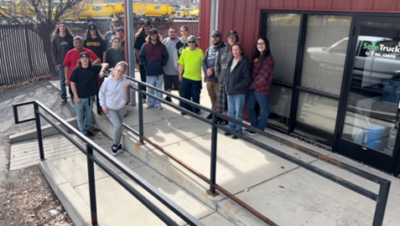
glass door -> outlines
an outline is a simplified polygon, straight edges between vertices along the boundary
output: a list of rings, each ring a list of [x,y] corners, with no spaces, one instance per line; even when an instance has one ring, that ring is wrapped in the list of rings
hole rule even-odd
[[[400,111],[400,20],[395,18],[375,17],[357,17],[355,30],[352,46],[355,52],[353,60],[349,65],[352,65],[351,75],[350,90],[347,99],[347,104],[345,112],[345,116],[341,139],[338,142],[338,152],[385,171],[393,173],[397,162],[399,146],[399,136],[398,134]]]

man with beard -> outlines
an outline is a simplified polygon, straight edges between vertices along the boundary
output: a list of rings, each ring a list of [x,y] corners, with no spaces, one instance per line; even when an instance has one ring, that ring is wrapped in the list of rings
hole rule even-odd
[[[78,64],[78,60],[80,59],[80,53],[85,52],[89,55],[89,58],[93,61],[92,64],[99,64],[100,60],[92,51],[88,49],[83,47],[83,42],[82,37],[78,36],[77,35],[74,39],[74,49],[68,51],[63,64],[65,68],[65,75],[67,75],[66,81],[65,82],[69,87],[69,91],[71,98],[72,101],[74,101],[74,95],[71,89],[69,78],[70,78],[72,71]]]
[[[114,17],[111,22],[110,26],[110,30],[105,33],[104,39],[104,41],[105,39],[107,46],[110,41],[112,37],[116,35],[117,28],[120,27],[120,23],[118,18]]]
[[[174,57],[169,57],[167,64],[164,67],[164,89],[170,93],[174,90],[179,91],[181,87],[181,84],[179,80],[178,71],[175,67],[174,64]],[[173,56],[175,50],[176,44],[179,40],[177,36],[177,29],[173,28],[170,28],[168,32],[169,37],[165,38],[162,42],[165,46],[167,49],[169,56]],[[168,96],[164,99],[170,102],[172,102],[171,97]]]
[[[134,46],[135,50],[136,62],[137,62],[139,66],[139,70],[141,79],[142,82],[146,82],[146,74],[144,65],[142,65],[139,59],[140,51],[144,43],[146,43],[146,38],[149,34],[149,32],[152,27],[152,26],[149,20],[145,20],[141,28],[135,35],[135,42]],[[143,103],[146,103],[146,95],[144,95],[142,96],[143,100]],[[142,87],[142,91],[146,91],[146,87]]]
[[[212,110],[215,111],[217,110],[217,99],[219,86],[217,77],[215,75],[215,71],[214,69],[216,60],[220,50],[225,47],[225,45],[221,40],[221,33],[217,30],[212,33],[212,38],[213,46],[209,47],[206,52],[203,62],[202,66],[204,74],[204,82],[206,82],[206,85],[207,89],[211,102],[212,106]],[[211,119],[212,118],[212,114],[210,113],[207,117],[207,119]]]
[[[92,63],[87,52],[84,51],[79,54],[79,61],[78,66],[73,69],[71,75],[71,88],[74,95],[75,111],[76,109],[77,117],[78,127],[81,133],[88,137],[92,137],[95,135],[89,130],[91,126],[92,109],[94,97],[98,92],[98,78],[104,78],[104,72],[108,66],[107,62],[101,65],[92,65]]]

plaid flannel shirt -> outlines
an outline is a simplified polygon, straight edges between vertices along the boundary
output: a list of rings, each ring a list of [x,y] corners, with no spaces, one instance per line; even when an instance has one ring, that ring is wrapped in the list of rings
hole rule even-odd
[[[249,89],[268,95],[270,92],[273,77],[274,67],[275,63],[273,58],[272,55],[269,55],[262,65],[260,61],[257,57],[253,62],[252,73],[251,78],[251,82],[249,88]]]

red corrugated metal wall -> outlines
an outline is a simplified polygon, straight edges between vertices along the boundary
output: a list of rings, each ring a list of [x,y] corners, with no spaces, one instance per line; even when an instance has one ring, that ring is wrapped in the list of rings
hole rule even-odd
[[[210,30],[211,4],[211,0],[201,0],[199,8],[200,8],[199,21],[198,36],[202,38],[198,42],[200,48],[204,51],[207,49],[210,41]]]
[[[254,45],[259,34],[260,14],[262,9],[283,10],[320,11],[336,11],[340,12],[347,11],[347,12],[396,13],[400,13],[400,0],[219,0],[219,5],[218,28],[223,34],[225,42],[227,31],[234,29],[239,33],[240,41],[244,46],[250,56],[254,50]],[[205,49],[209,42],[210,12],[211,0],[200,0],[200,16],[199,33],[202,38],[201,43],[203,49]]]

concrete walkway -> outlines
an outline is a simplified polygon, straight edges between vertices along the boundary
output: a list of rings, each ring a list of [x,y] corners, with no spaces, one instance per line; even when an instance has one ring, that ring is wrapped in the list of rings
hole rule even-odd
[[[241,140],[233,140],[219,131],[218,142],[217,183],[264,215],[280,225],[371,225],[375,207],[375,202],[289,162]],[[123,144],[127,151],[132,156],[118,157],[144,177],[153,183],[160,182],[164,179],[174,181],[174,188],[168,189],[166,194],[182,193],[182,199],[190,199],[188,193],[202,202],[192,201],[194,206],[188,206],[197,217],[203,220],[208,217],[223,215],[222,220],[230,219],[224,224],[214,224],[218,225],[244,225],[258,225],[257,220],[251,220],[242,215],[244,211],[239,208],[237,212],[231,211],[232,203],[225,197],[221,195],[210,201],[211,197],[206,197],[207,184],[203,182],[151,146],[147,145],[139,147],[134,147],[137,139],[128,132],[124,132]],[[145,135],[150,139],[204,175],[209,177],[211,140],[211,129],[209,125],[187,116],[182,116],[174,109],[165,105],[163,110],[154,109],[144,110]],[[275,131],[266,130],[271,133],[280,136],[321,153],[392,181],[391,189],[384,222],[384,225],[400,225],[400,219],[397,214],[400,210],[400,180],[361,164],[279,133]],[[253,138],[295,157],[350,181],[371,191],[377,193],[378,186],[366,180],[270,139],[257,135]],[[62,166],[62,159],[52,161],[60,172],[64,172],[66,178],[71,177],[71,184],[84,200],[83,192],[88,192],[84,180],[76,174],[67,175],[74,170],[66,170]],[[124,122],[138,130],[138,107],[128,107],[128,115]],[[96,115],[96,121],[104,133],[110,137],[113,127],[106,117]],[[107,187],[114,188],[107,176],[98,172],[97,179],[101,187]],[[210,106],[207,91],[203,88],[201,96],[201,105]],[[126,200],[122,191],[115,190],[112,200]],[[118,203],[110,209],[118,213],[123,212],[122,217],[131,215],[118,208]],[[153,180],[153,169],[165,176]],[[85,161],[78,155],[74,155],[75,163]],[[134,157],[141,160],[140,164],[133,161]],[[109,200],[109,196],[105,194],[101,199]],[[103,222],[108,225],[121,225],[108,222]],[[180,171],[174,176],[172,171]],[[200,113],[205,117],[207,113]]]

